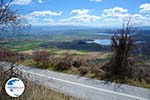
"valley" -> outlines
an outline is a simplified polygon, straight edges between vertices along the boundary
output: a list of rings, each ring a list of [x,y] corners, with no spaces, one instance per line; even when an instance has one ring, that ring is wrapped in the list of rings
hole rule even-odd
[[[25,61],[21,62],[23,65],[34,66],[41,68],[67,73],[69,74],[82,75],[93,78],[102,79],[103,74],[104,74],[102,70],[101,71],[101,66],[102,66],[109,61],[112,55],[111,41],[112,33],[115,33],[115,29],[108,30],[108,29],[76,29],[60,30],[63,28],[59,28],[59,30],[37,31],[32,30],[31,33],[22,34],[14,36],[13,38],[10,34],[4,36],[6,37],[0,36],[4,38],[1,42],[5,47],[12,51],[17,52],[21,55],[23,60]],[[135,44],[133,48],[130,52],[130,56],[129,58],[133,63],[133,57],[135,57],[134,66],[138,66],[142,67],[144,62],[148,67],[149,65],[150,54],[149,50],[150,46],[150,33],[149,35],[150,30],[146,29],[147,30],[140,30],[136,32],[137,33],[133,35],[134,41],[135,39]],[[149,85],[144,82],[140,83],[138,81],[128,80],[128,84],[145,87],[149,87]],[[112,80],[116,82],[123,83],[119,80],[116,80]],[[40,57],[39,61],[38,57]]]

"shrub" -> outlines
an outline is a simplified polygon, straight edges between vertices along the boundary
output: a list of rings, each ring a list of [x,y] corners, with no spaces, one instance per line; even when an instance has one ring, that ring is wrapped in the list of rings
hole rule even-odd
[[[57,64],[56,65],[54,68],[54,70],[61,71],[67,70],[71,68],[71,65],[67,62],[63,62],[65,61],[61,62],[60,62]]]
[[[64,58],[60,59],[56,59],[60,61],[54,66],[54,70],[61,71],[67,70],[71,68],[73,63],[72,57],[68,54],[66,53]]]
[[[18,61],[19,60],[18,53],[14,52],[11,51],[7,49],[2,49],[4,50],[0,50],[0,61],[5,61],[14,63]]]
[[[94,66],[92,66],[90,70],[91,74],[94,74],[93,78],[94,77],[98,78],[98,79],[103,77],[105,74],[105,72],[98,67]]]
[[[33,53],[35,54],[34,55],[33,60],[37,62],[38,63],[43,60],[47,59],[49,56],[49,52],[43,51],[37,51]]]
[[[88,73],[89,70],[88,67],[84,66],[82,66],[78,69],[81,76],[82,76]]]
[[[35,61],[35,66],[40,68],[44,69],[49,67],[49,61],[48,56],[49,58],[49,52],[43,51],[36,51],[38,52],[34,52],[33,60]]]
[[[74,61],[73,64],[74,67],[79,68],[80,66],[84,66],[87,65],[85,61],[81,59],[78,59]]]

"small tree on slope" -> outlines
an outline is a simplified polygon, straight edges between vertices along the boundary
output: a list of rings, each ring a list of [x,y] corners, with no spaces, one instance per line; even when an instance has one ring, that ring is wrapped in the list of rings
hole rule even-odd
[[[128,60],[129,52],[131,49],[133,45],[133,41],[134,43],[132,36],[135,31],[135,29],[131,24],[131,20],[129,19],[127,23],[124,23],[122,28],[117,30],[117,31],[112,37],[112,46],[111,44],[112,48],[113,54],[111,59],[110,62],[106,63],[103,67],[104,71],[105,70],[107,78],[108,77],[112,77],[112,76],[124,78],[122,77],[126,76],[130,76],[130,68],[128,66]]]

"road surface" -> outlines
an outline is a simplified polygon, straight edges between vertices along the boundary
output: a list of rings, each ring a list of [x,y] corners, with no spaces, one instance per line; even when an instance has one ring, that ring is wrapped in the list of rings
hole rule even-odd
[[[93,79],[88,78],[84,77],[80,77],[75,75],[70,75],[62,73],[55,72],[47,70],[43,70],[31,67],[23,66],[24,65],[20,65],[16,68],[20,71],[26,76],[27,76],[29,80],[40,83],[41,84],[47,87],[56,91],[62,92],[68,95],[69,95],[86,100],[150,100],[150,89],[141,88],[132,86],[119,84],[106,82],[104,81]],[[6,70],[8,67],[1,63],[1,65],[5,66]]]

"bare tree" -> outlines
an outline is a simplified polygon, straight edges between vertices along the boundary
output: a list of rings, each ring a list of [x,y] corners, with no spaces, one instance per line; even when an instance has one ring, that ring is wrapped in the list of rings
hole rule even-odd
[[[18,15],[20,14],[15,13],[17,12],[11,9],[12,4],[12,0],[0,0],[0,33],[11,33],[9,32],[13,33],[17,33],[17,34],[21,32],[24,27],[27,26],[27,23],[25,23],[24,19],[20,18],[22,17]],[[18,62],[19,58],[19,57],[18,53],[13,52],[8,50],[9,49],[4,49],[4,46],[3,49],[1,44],[0,42],[0,80],[1,80],[0,83],[0,94],[1,96],[4,92],[4,85],[8,78],[12,77],[15,74],[13,69],[14,69],[15,66],[16,68],[16,62]],[[7,64],[4,64],[3,67],[8,66],[7,63],[5,62],[9,62],[9,66],[8,69],[4,70],[5,69],[1,69],[2,68],[1,64],[2,66],[2,62],[4,62]],[[2,39],[0,38],[0,41],[4,39]]]
[[[29,30],[30,26],[27,22],[27,20],[18,14],[17,15],[17,11],[15,10],[13,10],[11,9],[12,5],[12,1],[14,0],[0,0],[0,32],[12,33],[17,34],[17,35],[26,31],[27,30]]]
[[[104,65],[103,68],[106,72],[106,76],[115,76],[120,77],[125,76],[130,74],[130,70],[128,66],[128,62],[129,52],[131,49],[134,43],[132,36],[135,31],[135,29],[132,24],[131,21],[131,19],[130,19],[126,22],[128,23],[124,23],[122,28],[117,30],[117,32],[113,34],[111,41],[112,39],[112,46],[111,44],[112,48],[113,54],[111,59],[110,62]]]
[[[16,11],[13,11],[9,8],[11,8],[12,0],[0,0],[0,29],[1,31],[5,31],[5,28],[9,25],[13,23],[17,18],[17,16]]]

